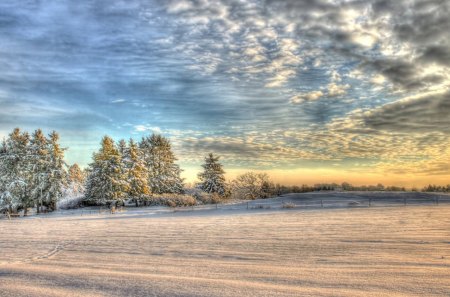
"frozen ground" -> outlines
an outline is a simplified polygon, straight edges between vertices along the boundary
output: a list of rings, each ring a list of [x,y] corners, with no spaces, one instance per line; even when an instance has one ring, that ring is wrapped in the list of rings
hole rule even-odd
[[[100,214],[94,209],[70,212],[61,212],[45,216],[0,221],[0,296],[289,296],[450,296],[450,204],[445,201],[436,206],[432,200],[402,207],[403,197],[377,197],[383,201],[370,208],[354,202],[367,200],[369,194],[354,194],[350,197],[328,193],[318,197],[313,194],[293,195],[251,204],[289,202],[304,206],[292,209],[270,208],[246,210],[246,203],[234,204],[222,208],[193,211],[185,210],[174,213],[164,208],[131,209],[118,215]],[[312,202],[318,199],[327,200],[323,209]],[[310,201],[313,207],[305,207]],[[337,199],[340,204],[330,202]]]

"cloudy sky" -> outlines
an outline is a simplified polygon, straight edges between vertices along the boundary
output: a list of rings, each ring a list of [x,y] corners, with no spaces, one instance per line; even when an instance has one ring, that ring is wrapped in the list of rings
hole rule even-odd
[[[29,0],[1,0],[0,8],[0,137],[5,137],[16,125],[30,131],[39,127],[60,132],[63,144],[68,147],[67,162],[87,165],[103,134],[109,134],[116,139],[132,137],[138,139],[155,131],[170,137],[188,182],[194,178],[205,153],[212,152],[219,154],[231,176],[245,170],[266,170],[278,181],[289,183],[309,183],[346,180],[356,184],[378,182],[416,186],[428,183],[450,183],[450,4],[447,0],[397,1],[379,0],[288,0],[284,1],[256,0],[65,0],[51,1]]]

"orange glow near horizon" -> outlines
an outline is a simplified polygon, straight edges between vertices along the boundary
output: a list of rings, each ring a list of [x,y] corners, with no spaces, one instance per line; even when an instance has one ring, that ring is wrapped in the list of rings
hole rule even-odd
[[[310,185],[325,183],[335,183],[339,184],[346,182],[356,186],[367,185],[375,185],[380,183],[386,186],[395,186],[406,187],[407,189],[416,188],[420,189],[425,186],[431,184],[442,185],[446,185],[450,183],[450,175],[445,175],[423,176],[411,174],[363,174],[355,172],[350,172],[343,170],[321,169],[290,169],[282,170],[279,169],[275,170],[270,170],[256,171],[267,173],[273,182],[288,186],[305,184]],[[200,168],[187,168],[183,171],[182,175],[186,183],[194,183],[197,179],[197,173],[200,172]],[[231,181],[239,175],[252,170],[240,169],[226,169],[227,180]]]

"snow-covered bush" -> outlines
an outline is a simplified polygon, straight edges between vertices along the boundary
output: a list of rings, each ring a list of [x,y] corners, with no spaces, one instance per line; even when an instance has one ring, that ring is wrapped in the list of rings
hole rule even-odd
[[[152,196],[149,200],[149,204],[152,205],[157,205],[174,207],[179,206],[191,206],[196,205],[196,199],[192,196],[184,194],[159,194]]]
[[[187,188],[186,193],[192,196],[197,200],[197,204],[217,204],[222,202],[226,200],[226,198],[222,196],[221,196],[217,193],[209,193],[205,192],[200,189],[196,188],[191,188],[193,189],[188,189]]]
[[[282,207],[284,208],[291,209],[289,208],[294,208],[297,206],[293,203],[284,203]]]

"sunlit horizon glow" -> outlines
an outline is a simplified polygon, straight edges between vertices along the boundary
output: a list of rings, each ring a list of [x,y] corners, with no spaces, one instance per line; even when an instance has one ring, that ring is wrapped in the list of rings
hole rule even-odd
[[[356,185],[380,183],[410,187],[450,183],[450,23],[450,2],[433,0],[413,1],[406,0],[392,1],[289,0],[283,1],[259,0],[180,0],[78,1],[64,0],[50,3],[38,1],[23,3],[7,0],[0,3],[0,138],[5,137],[15,126],[31,132],[37,128],[60,132],[62,144],[68,148],[66,162],[87,166],[103,135],[108,134],[116,140],[133,138],[137,140],[152,133],[160,133],[170,138],[187,182],[194,182],[204,156],[210,152],[220,155],[229,179],[243,172],[253,170],[267,172],[276,182],[292,185],[347,181]]]

